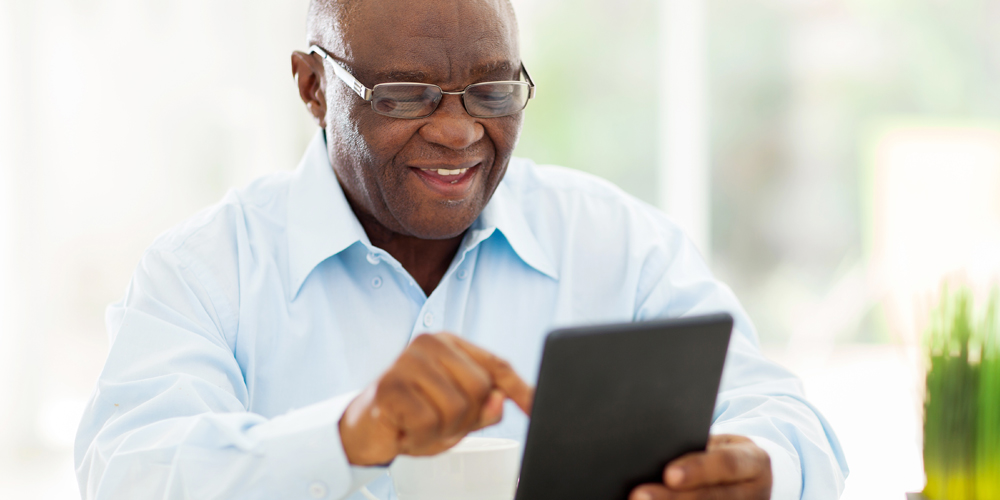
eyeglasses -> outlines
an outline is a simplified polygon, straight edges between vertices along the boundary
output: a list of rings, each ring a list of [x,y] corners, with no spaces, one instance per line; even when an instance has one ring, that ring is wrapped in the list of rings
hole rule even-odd
[[[520,70],[527,82],[512,81],[484,82],[470,85],[460,92],[446,92],[437,85],[421,83],[386,83],[378,84],[369,89],[360,82],[324,49],[316,45],[312,45],[309,50],[309,54],[317,53],[330,62],[337,76],[365,101],[371,102],[372,109],[379,114],[396,118],[409,119],[417,119],[429,116],[436,110],[444,95],[461,95],[464,107],[470,116],[480,118],[489,118],[506,116],[518,113],[526,107],[528,100],[534,97],[535,86],[522,62]]]

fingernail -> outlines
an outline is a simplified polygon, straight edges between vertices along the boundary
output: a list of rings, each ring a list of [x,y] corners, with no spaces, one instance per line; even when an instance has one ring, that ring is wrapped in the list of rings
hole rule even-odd
[[[652,497],[648,492],[644,491],[640,491],[633,496],[632,500],[652,500]]]
[[[676,486],[680,485],[683,481],[685,475],[683,470],[679,468],[670,468],[667,472],[667,480],[668,484],[672,486]]]

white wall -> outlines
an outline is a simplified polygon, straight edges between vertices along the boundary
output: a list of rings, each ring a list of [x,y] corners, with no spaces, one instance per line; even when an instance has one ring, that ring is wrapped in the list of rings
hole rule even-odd
[[[5,450],[21,456],[33,449],[69,449],[79,413],[104,360],[107,342],[103,324],[103,307],[121,296],[142,251],[157,234],[220,198],[228,187],[240,185],[265,172],[294,168],[314,129],[297,98],[290,71],[289,52],[304,47],[306,0],[270,2],[178,0],[170,3],[127,0],[0,0],[0,411],[0,434]]]

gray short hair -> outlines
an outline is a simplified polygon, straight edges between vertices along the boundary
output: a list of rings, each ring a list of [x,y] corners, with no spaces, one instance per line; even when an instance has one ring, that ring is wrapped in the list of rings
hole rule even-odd
[[[319,44],[330,43],[337,39],[334,35],[339,35],[350,26],[355,12],[364,0],[310,0],[307,24],[307,44]],[[516,16],[511,0],[501,0],[505,6],[516,30]]]

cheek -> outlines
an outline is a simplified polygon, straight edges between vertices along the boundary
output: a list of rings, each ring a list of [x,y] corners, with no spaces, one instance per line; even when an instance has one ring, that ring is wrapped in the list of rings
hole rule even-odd
[[[390,121],[371,112],[369,104],[360,101],[353,93],[346,96],[338,96],[335,105],[329,107],[326,119],[328,124],[327,131],[329,143],[337,152],[341,164],[353,164],[359,177],[371,178],[375,172],[383,170],[406,143],[409,137],[413,132],[406,129],[407,122],[396,120]]]
[[[414,133],[414,121],[396,120],[383,117],[372,112],[369,105],[351,94],[345,99],[338,99],[336,107],[331,106],[327,116],[329,143],[334,150],[342,183],[349,184],[348,189],[356,201],[364,204],[367,211],[373,214],[381,213],[383,205],[405,197],[405,181],[404,170],[395,167],[393,160],[405,146]]]
[[[517,145],[519,141],[522,128],[523,120],[523,112],[518,115],[514,121],[513,127],[513,131],[511,132],[512,138],[511,149],[513,150]]]
[[[417,130],[417,122],[410,120],[401,120],[384,117],[376,114],[368,108],[357,114],[356,121],[359,133],[367,143],[374,157],[379,165],[387,164],[405,147]]]
[[[356,95],[345,92],[327,93],[333,95],[333,99],[329,99],[326,118],[327,126],[327,136],[329,144],[338,154],[340,162],[358,163],[362,165],[369,164],[374,159],[375,153],[365,136],[359,120],[359,108]]]
[[[517,144],[520,135],[523,113],[514,116],[491,120],[486,126],[486,131],[494,145],[498,160],[509,158]]]

